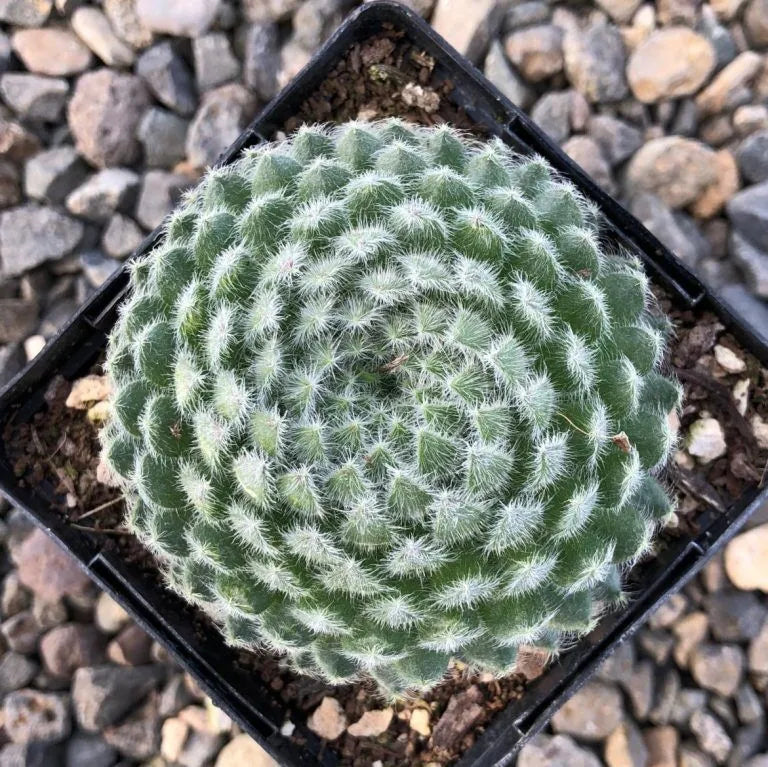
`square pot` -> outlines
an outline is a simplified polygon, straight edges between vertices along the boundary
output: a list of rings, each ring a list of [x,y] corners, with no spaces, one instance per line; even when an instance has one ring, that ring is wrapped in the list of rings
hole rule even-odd
[[[243,149],[268,140],[323,81],[351,45],[371,37],[387,23],[403,31],[408,40],[434,57],[438,79],[450,79],[455,87],[449,96],[473,121],[520,152],[541,154],[601,209],[605,219],[604,237],[642,258],[650,275],[683,307],[710,311],[754,355],[768,365],[768,347],[755,331],[737,320],[713,294],[629,213],[605,193],[519,110],[413,12],[392,2],[372,2],[352,15],[281,94],[267,106],[222,158],[222,164],[231,163]],[[200,636],[193,624],[193,610],[150,577],[134,569],[96,536],[70,526],[52,507],[54,492],[52,486],[23,487],[14,475],[4,444],[0,441],[0,490],[77,559],[85,571],[106,591],[195,678],[215,703],[284,765],[334,765],[335,757],[301,721],[295,725],[306,746],[300,748],[279,733],[288,712],[274,693],[238,663],[238,651],[227,647],[217,631]],[[507,765],[522,745],[545,725],[553,713],[584,683],[610,653],[643,622],[646,616],[669,594],[683,586],[768,497],[768,489],[754,489],[722,512],[704,511],[697,519],[700,531],[694,538],[678,538],[657,557],[637,568],[637,579],[644,587],[621,609],[604,616],[599,625],[528,686],[524,695],[497,714],[458,763],[463,767],[485,767]],[[0,423],[28,420],[46,405],[43,396],[54,375],[72,380],[86,373],[105,349],[107,336],[128,287],[127,270],[123,269],[111,277],[21,374],[0,395]],[[148,253],[163,236],[160,228],[145,240],[136,254]]]

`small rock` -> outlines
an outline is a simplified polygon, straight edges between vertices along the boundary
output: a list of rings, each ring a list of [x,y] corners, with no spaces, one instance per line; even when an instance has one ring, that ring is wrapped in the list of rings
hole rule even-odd
[[[3,622],[0,626],[0,632],[10,650],[24,654],[34,653],[41,630],[31,610],[23,610]]]
[[[757,183],[768,180],[768,129],[753,133],[743,141],[737,152],[738,164],[742,175],[748,182]]]
[[[571,137],[563,146],[563,151],[587,173],[603,190],[612,195],[616,194],[616,185],[613,179],[610,168],[597,142],[588,136],[581,135]]]
[[[179,712],[179,718],[187,723],[194,730],[203,733],[218,735],[229,731],[231,727],[231,721],[221,710],[214,707],[197,705],[189,705]]]
[[[103,12],[96,8],[90,7],[81,7],[76,10],[71,19],[72,28],[93,53],[107,65],[115,67],[127,67],[133,64],[135,57],[134,50],[116,35],[108,19]]]
[[[199,91],[205,91],[238,78],[240,71],[240,63],[232,52],[228,38],[224,33],[215,32],[195,39],[192,44],[193,56],[197,85]]]
[[[101,592],[96,602],[94,615],[94,619],[97,626],[103,633],[110,635],[116,634],[129,622],[130,618],[126,611],[106,593]]]
[[[698,218],[710,218],[718,214],[729,199],[738,191],[740,184],[739,173],[735,158],[730,150],[724,149],[716,153],[714,159],[716,175],[715,181],[703,190],[691,206],[691,212]]]
[[[189,125],[189,121],[167,110],[157,107],[152,107],[144,114],[137,132],[137,137],[142,144],[147,165],[151,167],[171,168],[184,159],[185,155],[185,144]]]
[[[696,104],[703,115],[714,114],[733,107],[740,99],[751,81],[756,77],[762,66],[762,60],[758,53],[751,51],[745,51],[738,56],[716,75],[712,80],[696,97]]]
[[[348,727],[347,732],[351,735],[357,737],[374,737],[379,735],[387,730],[393,718],[394,712],[391,707],[379,710],[369,710],[365,711],[358,721]]]
[[[215,763],[215,767],[258,767],[279,767],[278,763],[260,746],[247,735],[241,734],[236,736],[221,750]]]
[[[153,32],[175,36],[196,38],[205,33],[212,24],[218,13],[221,5],[221,0],[136,0],[135,5],[137,16],[142,25]]]
[[[679,741],[678,731],[672,726],[661,726],[644,730],[643,735],[648,753],[647,767],[677,767],[677,752]]]
[[[524,29],[515,31],[506,38],[505,49],[510,60],[520,71],[528,82],[539,82],[557,74],[562,71],[564,63],[562,44],[562,29],[553,25],[538,25]]]
[[[756,439],[759,446],[763,449],[768,449],[768,423],[758,416],[754,415],[750,422]]]
[[[658,686],[657,693],[654,700],[654,704],[648,714],[648,719],[653,723],[659,725],[667,725],[670,721],[676,700],[681,687],[681,682],[680,675],[673,669],[669,669],[662,673],[656,671]]]
[[[555,143],[562,144],[567,140],[571,131],[572,92],[568,91],[554,91],[545,94],[536,102],[531,111],[531,116],[534,121]]]
[[[10,345],[0,346],[0,386],[4,386],[10,382],[16,374],[18,374],[25,365],[24,353],[20,345],[16,344],[8,344]]]
[[[584,30],[568,31],[563,41],[563,48],[565,71],[572,85],[592,103],[602,103],[619,101],[627,95],[628,89],[625,74],[625,51],[621,36],[617,28],[606,23],[596,23]]]
[[[143,232],[132,219],[121,214],[117,213],[112,216],[103,232],[101,243],[106,254],[112,258],[124,259],[128,256],[137,248],[144,238]]]
[[[293,32],[293,40],[306,51],[314,52],[330,35],[341,23],[345,9],[350,5],[344,0],[304,0],[298,4],[292,20]],[[469,27],[475,14],[473,10],[467,9],[466,19]],[[483,6],[487,4],[488,0],[481,0],[478,5]],[[433,26],[437,21],[437,12],[432,20]]]
[[[72,695],[73,706],[78,723],[84,730],[97,731],[117,721],[161,682],[165,675],[165,669],[159,666],[125,667],[105,665],[95,667],[81,668],[76,671],[73,678]]]
[[[688,601],[684,594],[677,592],[666,598],[653,612],[648,620],[648,625],[654,629],[671,627],[685,612],[688,606]]]
[[[93,175],[79,187],[69,194],[66,200],[66,208],[72,213],[82,218],[93,221],[106,221],[113,213],[122,208],[129,206],[134,198],[139,181],[137,174],[125,168],[106,168]]]
[[[697,710],[691,715],[690,728],[702,750],[714,757],[719,764],[726,761],[731,751],[733,744],[723,726],[717,718],[704,710]]]
[[[24,173],[24,188],[27,195],[36,199],[53,203],[61,203],[69,193],[84,180],[87,174],[87,168],[72,146],[59,146],[43,151],[29,159],[26,163]]]
[[[503,48],[498,40],[493,40],[484,64],[484,74],[506,97],[516,105],[523,109],[529,108],[535,99],[535,95],[509,63],[506,58]]]
[[[620,723],[623,713],[621,694],[613,687],[600,682],[593,682],[588,683],[564,704],[553,716],[552,727],[555,732],[574,735],[588,741],[603,741]]]
[[[48,18],[53,6],[53,0],[0,0],[0,20],[15,25],[25,27],[38,27],[43,25]]]
[[[14,72],[9,72],[0,76],[0,93],[7,104],[22,118],[35,121],[50,122],[58,122],[66,100],[69,88],[66,80],[62,78],[47,77],[39,75]]]
[[[733,398],[737,409],[742,416],[745,416],[748,408],[750,388],[751,383],[749,379],[743,379],[734,384],[732,391]]]
[[[134,134],[148,102],[148,97],[141,79],[132,75],[118,73],[108,69],[100,69],[83,74],[78,80],[68,108],[69,125],[76,142],[77,149],[90,163],[98,167],[106,167],[132,163],[138,152],[138,143]]]
[[[635,644],[631,641],[624,641],[616,647],[609,656],[602,664],[596,673],[601,680],[608,682],[620,682],[628,680],[632,673],[636,659]]]
[[[708,627],[708,619],[705,613],[698,611],[687,615],[675,623],[672,629],[677,641],[673,652],[676,664],[682,669],[686,669],[690,653],[707,637]]]
[[[163,758],[169,762],[177,762],[190,732],[190,727],[183,721],[177,718],[170,718],[163,722],[161,730],[161,740],[160,753]]]
[[[763,625],[760,633],[750,642],[748,653],[748,666],[751,673],[758,674],[768,674],[768,620]]]
[[[24,655],[13,651],[7,651],[0,658],[0,694],[4,695],[24,687],[34,679],[39,669],[38,664]]]
[[[62,600],[52,602],[44,601],[36,597],[33,602],[32,609],[33,614],[42,631],[46,631],[67,622],[68,614],[67,608]]]
[[[689,266],[695,266],[699,260],[700,255],[696,246],[690,239],[668,206],[656,196],[651,194],[641,194],[633,197],[630,204],[631,211],[659,240],[685,263]]]
[[[185,683],[184,676],[180,674],[171,678],[161,692],[159,700],[159,712],[160,716],[165,718],[173,716],[193,702],[193,698],[188,689]]]
[[[626,23],[630,21],[642,3],[642,0],[598,0],[597,4],[610,16],[612,20],[618,23]]]
[[[747,591],[758,589],[768,594],[768,523],[738,535],[727,544],[725,552],[725,564],[726,572],[730,580],[737,588]]]
[[[156,45],[142,53],[137,62],[136,71],[145,81],[154,95],[161,103],[182,115],[191,115],[195,110],[197,102],[192,74],[183,59],[175,51],[173,45],[169,40]]]
[[[90,374],[77,380],[73,383],[65,404],[70,408],[84,410],[89,408],[93,403],[103,401],[109,398],[111,391],[111,385],[107,376],[94,374]]]
[[[347,725],[347,720],[343,710],[338,701],[334,698],[326,696],[322,699],[321,703],[313,712],[309,717],[307,721],[307,726],[320,737],[327,740],[334,740],[340,736],[346,729]]]
[[[143,49],[153,42],[153,33],[145,27],[136,13],[135,0],[103,0],[103,9],[115,33],[122,39],[136,49]]]
[[[37,528],[23,543],[14,554],[14,559],[17,566],[21,582],[44,601],[55,602],[67,595],[78,596],[88,593],[92,588],[91,581],[75,561],[48,536]]]
[[[634,191],[654,193],[671,208],[682,208],[695,201],[709,187],[717,181],[716,156],[713,151],[698,141],[675,136],[669,136],[648,141],[632,158],[627,168],[627,183]]]
[[[168,213],[173,209],[180,198],[183,191],[190,186],[191,180],[186,176],[157,170],[153,170],[146,173],[143,179],[136,208],[136,217],[140,224],[146,228],[151,230],[160,225]]]
[[[745,32],[747,37],[754,46],[759,47],[764,47],[768,46],[768,0],[750,0],[745,10],[743,20]]]
[[[608,767],[646,767],[648,752],[642,736],[637,727],[630,721],[625,721],[616,728],[608,737],[605,743],[604,756]]]
[[[758,130],[768,129],[768,106],[760,104],[758,105],[747,104],[737,108],[734,112],[732,120],[734,128],[739,135],[746,136]]]
[[[634,714],[638,719],[643,720],[647,718],[652,706],[655,687],[654,665],[648,660],[644,660],[638,664],[629,677],[621,683],[629,698]]]
[[[8,161],[0,160],[0,208],[7,208],[18,204],[21,200],[21,192],[19,184],[19,174],[18,170],[13,164]]]
[[[768,251],[768,181],[749,187],[736,194],[727,204],[727,211],[732,224],[739,234],[763,251]]]
[[[752,686],[748,683],[742,684],[737,692],[735,699],[739,721],[743,724],[751,724],[761,720],[764,715],[760,699]]]
[[[730,374],[738,374],[746,371],[746,363],[738,354],[728,347],[718,344],[714,348],[714,355],[717,362],[723,370]]]
[[[47,671],[55,676],[69,678],[79,667],[96,665],[102,662],[104,658],[105,642],[104,637],[92,626],[74,623],[70,623],[54,628],[43,636],[40,645],[40,655]]]
[[[725,21],[730,21],[739,13],[746,0],[710,0],[709,4],[719,19]]]
[[[623,121],[607,115],[596,115],[589,120],[589,133],[601,148],[604,156],[612,166],[620,164],[633,155],[643,144],[643,137],[640,131]]]
[[[157,711],[157,700],[151,697],[142,705],[133,711],[124,719],[117,724],[110,725],[104,729],[103,736],[105,741],[116,749],[123,756],[133,760],[147,760],[157,754],[160,744],[160,721]]]
[[[476,61],[488,47],[489,41],[493,38],[499,27],[505,10],[504,3],[493,0],[476,0],[470,4],[457,0],[438,0],[432,19],[432,27],[454,47],[472,61]]]
[[[137,624],[130,624],[124,628],[116,638],[111,641],[107,649],[107,656],[110,661],[119,665],[136,666],[147,664],[151,661],[150,654],[152,640]]]
[[[21,583],[19,579],[17,571],[12,570],[5,577],[0,588],[0,612],[4,618],[8,618],[29,607],[31,602],[31,595]]]
[[[721,424],[715,418],[701,418],[690,426],[686,444],[688,453],[699,458],[702,463],[707,463],[727,453],[727,445]]]
[[[688,723],[693,712],[706,706],[709,694],[705,691],[697,688],[684,688],[679,691],[676,697],[674,705],[672,709],[670,718],[671,722],[681,728],[687,727]]]
[[[221,749],[225,738],[221,735],[213,735],[192,731],[189,736],[177,760],[180,767],[205,767],[211,764],[212,759],[216,756]]]
[[[18,163],[24,161],[40,149],[39,139],[19,124],[11,121],[0,119],[0,157]]]
[[[88,68],[91,62],[91,54],[75,35],[65,29],[55,28],[27,29],[15,32],[12,38],[12,47],[29,71],[39,75],[64,76],[76,74]]]
[[[44,693],[28,688],[10,693],[5,697],[3,705],[4,728],[11,740],[15,743],[42,742],[59,742],[68,736],[71,730],[71,718],[68,696],[62,694]]]
[[[429,710],[420,707],[412,710],[409,722],[410,729],[415,731],[424,737],[428,737],[431,735],[430,714]]]
[[[0,343],[10,343],[22,341],[34,330],[38,322],[38,304],[36,299],[29,300],[9,298],[5,299],[0,298]]]
[[[693,677],[699,685],[705,688],[725,697],[731,697],[738,688],[742,677],[744,662],[744,655],[738,646],[726,644],[722,645],[702,644],[694,649],[690,657],[690,669]]]
[[[255,109],[255,103],[251,94],[240,84],[229,84],[207,92],[204,96],[187,135],[186,147],[187,155],[193,166],[202,168],[215,164],[220,154],[226,150],[242,132]]]
[[[654,32],[636,48],[629,60],[627,74],[629,85],[636,98],[645,103],[652,103],[666,99],[694,94],[705,82],[714,69],[716,57],[712,44],[704,37],[685,27],[671,27]]]
[[[108,744],[98,735],[76,733],[67,741],[65,767],[112,767],[117,760],[118,756],[114,748]]]
[[[578,746],[576,742],[569,736],[559,734],[554,736],[539,734],[526,743],[520,751],[517,762],[517,767],[601,767],[601,761],[591,752]]]
[[[484,699],[480,690],[475,684],[463,691],[452,696],[446,708],[434,728],[432,736],[432,743],[438,748],[449,750],[455,747],[461,740],[484,716]]]
[[[256,93],[264,101],[269,101],[276,93],[278,89],[278,72],[280,64],[280,44],[277,26],[273,24],[253,24],[248,28],[245,38],[245,48],[243,68],[243,75],[246,86]]]

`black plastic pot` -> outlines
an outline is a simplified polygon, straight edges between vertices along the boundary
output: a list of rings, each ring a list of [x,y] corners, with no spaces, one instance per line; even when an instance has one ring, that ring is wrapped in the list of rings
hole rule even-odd
[[[748,327],[743,325],[671,254],[640,223],[606,194],[526,117],[414,13],[392,2],[373,2],[355,12],[287,88],[261,114],[222,158],[222,163],[229,163],[244,149],[272,137],[333,68],[350,45],[380,31],[385,22],[403,30],[412,43],[435,57],[437,79],[450,79],[456,87],[450,97],[467,112],[470,118],[520,151],[540,153],[601,207],[607,222],[606,235],[643,259],[653,279],[664,286],[682,307],[711,310],[748,350],[768,365],[768,346]],[[53,487],[42,485],[31,489],[19,486],[0,443],[0,489],[14,505],[22,509],[75,558],[98,585],[110,594],[197,679],[208,695],[283,765],[333,765],[336,759],[306,727],[300,715],[291,717],[306,745],[301,750],[278,732],[290,713],[269,689],[237,663],[238,652],[228,649],[216,631],[202,638],[194,631],[191,609],[149,577],[137,572],[111,552],[104,550],[99,537],[70,527],[52,507]],[[704,512],[698,519],[701,531],[695,539],[680,539],[636,574],[642,589],[622,610],[604,617],[599,626],[528,687],[524,696],[499,713],[459,763],[463,767],[487,767],[508,764],[522,744],[545,725],[552,714],[587,680],[603,659],[640,625],[653,608],[692,577],[713,553],[727,542],[768,495],[768,490],[748,492],[725,512]],[[128,285],[125,270],[113,275],[34,361],[0,394],[0,423],[29,419],[44,406],[43,394],[52,378],[58,373],[71,380],[86,373],[104,350],[107,335]],[[161,236],[159,229],[144,242],[137,252],[147,253]]]

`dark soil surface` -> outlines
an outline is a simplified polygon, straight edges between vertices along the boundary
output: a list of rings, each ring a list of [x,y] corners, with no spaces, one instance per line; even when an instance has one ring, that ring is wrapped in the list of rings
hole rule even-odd
[[[681,309],[659,291],[660,306],[672,317],[677,332],[669,356],[669,365],[686,388],[680,433],[705,412],[722,424],[730,451],[710,464],[686,469],[673,463],[668,472],[679,497],[679,526],[664,532],[659,542],[696,531],[696,518],[705,508],[722,511],[748,487],[762,482],[768,451],[759,449],[748,421],[755,415],[768,418],[768,382],[764,368],[727,333],[714,316]],[[3,435],[17,475],[28,485],[60,499],[59,509],[70,523],[93,530],[99,544],[118,548],[124,557],[158,575],[153,559],[131,536],[122,532],[122,508],[117,491],[100,483],[96,477],[99,447],[96,427],[88,420],[86,411],[65,407],[69,384],[58,378],[49,389],[46,407],[28,423],[7,423]],[[342,765],[367,765],[377,760],[390,767],[424,764],[447,765],[459,757],[475,740],[495,714],[524,693],[526,681],[541,674],[541,659],[529,655],[521,673],[502,680],[471,677],[454,668],[445,682],[424,698],[399,705],[389,729],[377,738],[357,738],[346,734],[326,747],[334,749]],[[290,131],[302,122],[342,121],[350,118],[399,115],[425,124],[446,120],[472,130],[471,122],[447,100],[452,84],[434,81],[434,63],[426,54],[413,48],[399,33],[392,31],[353,47],[328,78],[285,127]],[[328,694],[339,700],[350,722],[356,722],[365,710],[379,709],[384,705],[365,684],[335,688],[285,671],[276,657],[244,652],[239,655],[243,667],[260,675],[266,685],[303,719]],[[468,728],[446,729],[445,737],[422,738],[408,725],[414,708],[428,706],[433,725],[453,700],[450,718],[456,722],[479,701],[483,712],[471,718]],[[727,375],[715,362],[711,352],[716,342],[730,347],[747,363],[745,373]],[[731,392],[736,381],[750,379],[750,400],[745,417],[736,409]],[[410,83],[425,88],[427,109],[403,103],[403,88]],[[216,630],[198,613],[200,631]]]

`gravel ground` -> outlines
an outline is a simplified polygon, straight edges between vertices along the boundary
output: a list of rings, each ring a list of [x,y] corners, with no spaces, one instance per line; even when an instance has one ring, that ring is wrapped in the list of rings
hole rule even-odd
[[[307,60],[355,2],[346,0],[112,0],[0,0],[0,384],[9,379],[58,329],[81,301],[102,283],[265,103]],[[413,6],[546,129],[605,189],[623,201],[678,255],[724,293],[757,327],[768,328],[768,0],[600,0],[596,3],[535,0],[408,0]],[[5,509],[0,596],[1,767],[105,767],[130,764],[233,767],[271,764],[257,746],[236,730],[126,617],[14,511]],[[768,516],[766,509],[750,531],[739,537],[687,590],[662,607],[632,643],[624,645],[591,684],[556,715],[549,730],[521,753],[519,766],[685,767],[768,765],[765,725],[768,683]],[[768,443],[768,423],[752,423],[757,439]],[[429,713],[416,724],[429,737]]]

